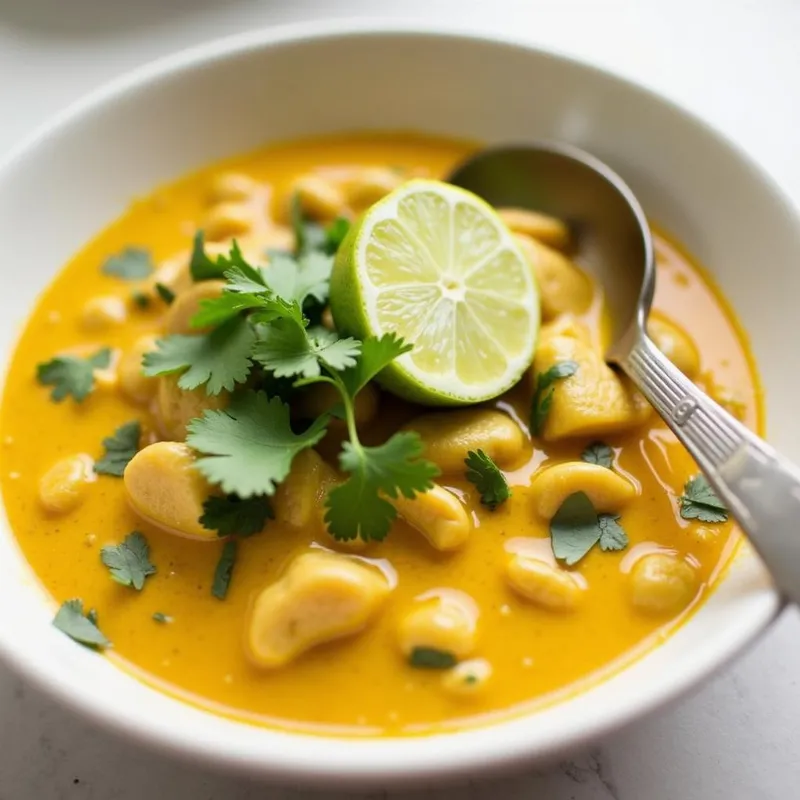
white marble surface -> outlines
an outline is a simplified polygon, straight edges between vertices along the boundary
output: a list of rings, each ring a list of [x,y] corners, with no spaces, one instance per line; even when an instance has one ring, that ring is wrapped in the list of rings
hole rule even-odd
[[[109,78],[157,56],[205,39],[262,25],[321,16],[355,15],[456,18],[464,25],[489,30],[513,30],[517,35],[632,76],[694,110],[746,148],[800,205],[800,160],[796,153],[800,123],[800,3],[795,0],[627,0],[491,0],[261,0],[0,0],[0,152],[64,105]],[[796,612],[789,612],[751,651],[690,698],[603,741],[594,750],[546,772],[420,793],[429,800],[608,800],[791,800],[800,796],[800,625]],[[319,796],[271,788],[206,772],[200,765],[177,764],[131,746],[85,723],[0,667],[0,800],[138,800],[143,797],[176,800],[299,800]],[[328,795],[339,800],[356,795]]]

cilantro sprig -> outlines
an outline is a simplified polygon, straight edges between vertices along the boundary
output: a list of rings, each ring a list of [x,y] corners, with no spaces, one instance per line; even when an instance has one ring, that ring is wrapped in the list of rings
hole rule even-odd
[[[144,536],[139,531],[135,531],[126,536],[123,542],[117,545],[107,545],[102,548],[100,554],[102,563],[109,569],[111,578],[122,585],[142,591],[146,578],[156,573],[156,568],[149,560],[149,546]]]
[[[37,378],[40,384],[54,387],[51,393],[51,399],[58,403],[70,395],[77,402],[81,402],[90,394],[94,387],[94,370],[107,368],[111,361],[111,348],[102,348],[95,353],[85,358],[71,355],[57,356],[47,362],[41,363],[37,366]]]
[[[683,495],[679,498],[680,512],[681,517],[687,520],[696,520],[707,523],[722,523],[728,520],[728,509],[715,493],[703,474],[699,474],[686,482]]]
[[[599,545],[603,551],[623,550],[628,545],[628,537],[619,522],[619,516],[610,514],[598,514],[588,496],[583,492],[576,492],[566,498],[550,522],[551,543],[555,558],[569,566],[574,565],[588,554],[595,545]]]
[[[465,463],[468,468],[466,474],[467,479],[476,486],[481,495],[481,503],[487,506],[492,511],[507,500],[512,494],[504,475],[493,461],[484,451],[480,449],[476,451],[469,451]]]
[[[530,423],[529,427],[532,435],[540,436],[551,407],[555,389],[554,384],[575,374],[579,366],[577,362],[570,360],[566,360],[556,363],[544,372],[540,373],[536,376],[535,386],[531,409]]]
[[[102,442],[105,451],[103,456],[96,462],[94,468],[96,473],[118,477],[122,477],[126,466],[135,455],[138,450],[141,433],[141,426],[139,422],[134,420],[118,427],[112,436],[104,438]]]

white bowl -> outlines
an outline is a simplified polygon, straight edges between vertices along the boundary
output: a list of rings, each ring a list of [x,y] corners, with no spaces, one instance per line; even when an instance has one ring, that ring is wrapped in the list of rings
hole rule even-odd
[[[0,348],[10,353],[19,327],[37,295],[75,250],[123,211],[132,198],[199,166],[272,140],[340,130],[415,129],[495,142],[545,138],[570,141],[600,156],[626,178],[650,214],[675,234],[716,275],[749,332],[765,385],[772,438],[788,455],[800,460],[794,374],[787,363],[786,323],[795,319],[800,287],[800,224],[786,199],[746,157],[696,118],[645,90],[591,67],[510,41],[424,29],[321,23],[265,30],[199,47],[132,73],[66,111],[12,154],[0,171],[0,241],[3,245]],[[86,716],[162,751],[294,784],[384,786],[473,774],[542,762],[653,710],[697,683],[753,639],[771,620],[780,606],[766,574],[749,550],[743,552],[705,606],[665,643],[609,679],[557,705],[487,727],[433,737],[373,740],[328,739],[278,732],[215,716],[157,692],[115,668],[108,660],[75,645],[51,627],[53,607],[21,555],[3,519],[0,548],[0,651],[21,673]]]

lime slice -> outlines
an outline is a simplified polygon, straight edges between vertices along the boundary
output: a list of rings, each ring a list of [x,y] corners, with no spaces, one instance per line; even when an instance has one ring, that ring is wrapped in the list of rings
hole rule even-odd
[[[539,329],[539,296],[531,268],[514,239],[492,208],[477,196],[448,184],[431,180],[414,180],[405,184],[371,207],[351,230],[338,251],[332,275],[330,305],[338,330],[360,338],[394,332],[414,347],[395,361],[380,375],[380,382],[393,393],[415,402],[440,405],[471,404],[496,397],[517,382],[531,362]]]

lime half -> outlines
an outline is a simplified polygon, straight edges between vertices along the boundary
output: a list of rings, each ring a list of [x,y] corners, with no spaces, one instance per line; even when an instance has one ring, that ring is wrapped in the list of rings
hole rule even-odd
[[[448,184],[431,180],[414,180],[405,184],[370,208],[352,229],[338,250],[331,281],[331,308],[338,330],[360,338],[394,332],[414,347],[395,361],[380,375],[380,382],[393,393],[415,402],[440,405],[471,404],[496,397],[517,382],[532,360],[539,328],[539,295],[531,269],[514,239],[492,208],[477,196]]]

